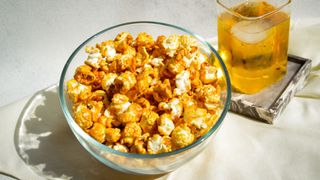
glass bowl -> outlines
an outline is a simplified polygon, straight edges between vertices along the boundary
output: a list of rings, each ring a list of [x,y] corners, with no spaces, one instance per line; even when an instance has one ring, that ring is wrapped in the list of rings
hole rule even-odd
[[[82,146],[93,156],[104,164],[112,168],[126,173],[141,174],[162,174],[172,171],[191,160],[205,148],[215,135],[224,119],[229,108],[231,95],[231,89],[229,77],[227,70],[221,58],[215,49],[211,45],[198,35],[191,32],[183,28],[174,25],[158,22],[141,21],[137,22],[129,22],[110,27],[97,33],[86,40],[72,53],[65,65],[60,78],[59,87],[59,94],[60,104],[67,121],[72,131]],[[98,142],[82,130],[74,120],[72,114],[72,102],[70,101],[66,92],[66,82],[72,78],[77,67],[82,64],[87,56],[84,49],[85,45],[94,45],[103,41],[115,38],[119,32],[130,32],[135,38],[139,32],[145,32],[151,35],[155,38],[160,35],[169,36],[167,35],[176,34],[181,35],[185,34],[193,36],[198,43],[202,51],[210,57],[211,61],[218,69],[218,73],[220,85],[222,87],[221,102],[221,109],[219,117],[216,123],[208,132],[193,143],[183,148],[166,153],[158,154],[144,154],[125,153],[117,151]]]

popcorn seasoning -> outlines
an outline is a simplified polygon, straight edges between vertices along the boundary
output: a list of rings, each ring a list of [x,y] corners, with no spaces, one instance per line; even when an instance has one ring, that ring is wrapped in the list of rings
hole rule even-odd
[[[73,78],[67,82],[67,92],[73,104],[73,115],[76,122],[82,129],[99,142],[118,151],[131,153],[150,154],[155,154],[169,152],[189,145],[203,135],[213,126],[220,108],[220,87],[217,80],[217,68],[208,63],[208,57],[200,51],[196,41],[189,35],[170,35],[169,37],[159,36],[155,41],[152,36],[144,32],[139,34],[135,40],[131,34],[122,31],[114,40],[108,40],[85,48],[88,57],[84,60],[84,64],[77,68]]]

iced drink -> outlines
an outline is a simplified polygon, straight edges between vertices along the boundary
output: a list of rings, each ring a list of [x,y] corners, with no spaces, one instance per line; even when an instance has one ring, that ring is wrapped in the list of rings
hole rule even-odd
[[[229,72],[234,90],[249,94],[256,93],[281,79],[286,74],[287,64],[287,57],[288,41],[290,18],[289,14],[274,7],[274,6],[263,1],[246,1],[246,2],[230,8],[229,11],[222,12],[218,17],[218,46],[219,52],[226,64]]]

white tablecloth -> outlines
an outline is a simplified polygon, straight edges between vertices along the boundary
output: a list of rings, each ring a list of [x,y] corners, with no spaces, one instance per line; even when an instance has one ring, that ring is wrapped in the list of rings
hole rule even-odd
[[[289,53],[312,59],[313,70],[305,88],[295,97],[291,101],[279,119],[272,125],[266,124],[248,119],[232,113],[228,113],[222,127],[214,140],[205,151],[187,164],[169,174],[162,176],[136,176],[120,173],[104,166],[89,155],[76,141],[65,121],[59,106],[57,94],[54,87],[38,92],[33,97],[29,97],[0,109],[1,124],[0,129],[1,134],[0,139],[1,144],[0,157],[0,172],[12,175],[21,179],[44,179],[48,178],[63,179],[129,179],[188,179],[301,179],[319,179],[320,175],[320,83],[320,55],[319,51],[320,41],[320,19],[312,19],[302,22],[294,22],[291,34]],[[30,144],[19,144],[23,131],[29,138]]]

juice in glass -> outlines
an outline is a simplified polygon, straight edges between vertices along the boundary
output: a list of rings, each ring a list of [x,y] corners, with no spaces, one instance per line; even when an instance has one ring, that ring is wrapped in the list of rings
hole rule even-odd
[[[218,16],[218,48],[221,56],[227,66],[231,79],[233,89],[242,93],[251,94],[258,92],[283,78],[286,73],[287,67],[287,59],[288,41],[290,21],[290,16],[285,7],[291,2],[286,0],[287,4],[277,7],[264,1],[249,0],[229,8],[222,4],[222,0],[216,0],[223,10]]]

